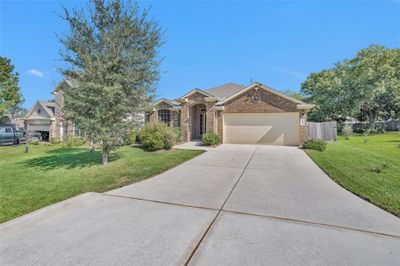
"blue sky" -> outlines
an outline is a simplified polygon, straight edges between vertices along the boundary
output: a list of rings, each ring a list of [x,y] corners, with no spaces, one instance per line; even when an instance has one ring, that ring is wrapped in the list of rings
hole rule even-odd
[[[253,81],[261,82],[277,89],[297,91],[309,73],[331,67],[336,61],[353,56],[359,50],[372,44],[382,44],[392,48],[400,46],[400,1],[146,1],[140,2],[141,6],[152,6],[151,14],[165,31],[164,39],[165,43],[160,50],[160,56],[164,57],[158,89],[158,97],[175,98],[194,88],[204,89],[228,82],[233,82],[246,85]],[[0,54],[11,59],[20,75],[20,85],[26,101],[24,106],[30,108],[36,100],[52,99],[53,86],[63,78],[54,70],[60,63],[58,53],[59,46],[55,37],[55,32],[67,31],[67,25],[55,13],[60,13],[63,3],[67,8],[83,6],[83,1],[15,1],[0,0]]]

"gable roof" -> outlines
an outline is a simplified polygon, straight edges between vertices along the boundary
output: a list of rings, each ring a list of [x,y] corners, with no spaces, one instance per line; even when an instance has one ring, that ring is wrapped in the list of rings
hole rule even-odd
[[[208,97],[212,97],[215,96],[203,90],[197,88],[190,91],[190,92],[184,95],[183,96],[178,98],[179,99],[177,100],[186,98],[193,94],[197,92],[198,93],[202,94]]]
[[[307,105],[307,104],[301,101],[290,96],[284,94],[280,92],[262,84],[256,82],[232,95],[217,103],[218,104],[223,104],[229,101],[246,92],[252,89],[257,87],[265,90],[269,92],[279,96],[286,99],[299,105]]]
[[[178,106],[182,105],[178,102],[174,100],[171,100],[163,98],[161,99],[155,103],[154,102],[154,106],[155,106],[163,102],[171,106]]]
[[[206,90],[204,91],[216,97],[220,100],[222,100],[228,97],[237,93],[245,88],[245,86],[233,83],[226,83]]]
[[[52,110],[49,109],[45,104],[51,102],[45,102],[37,101],[33,107],[31,109],[26,115],[25,118],[29,118],[35,110],[38,105],[46,112],[50,119],[55,117],[55,115]]]

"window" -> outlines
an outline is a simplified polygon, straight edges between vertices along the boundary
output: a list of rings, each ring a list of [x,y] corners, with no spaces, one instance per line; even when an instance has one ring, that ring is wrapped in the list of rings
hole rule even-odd
[[[170,116],[170,111],[165,109],[162,109],[158,110],[158,120],[164,123],[169,124],[170,122],[171,117]]]
[[[8,127],[6,129],[5,127],[5,132],[8,133],[13,133],[13,132],[12,128]]]
[[[38,115],[39,114],[41,113],[41,109],[39,108],[37,111]]]

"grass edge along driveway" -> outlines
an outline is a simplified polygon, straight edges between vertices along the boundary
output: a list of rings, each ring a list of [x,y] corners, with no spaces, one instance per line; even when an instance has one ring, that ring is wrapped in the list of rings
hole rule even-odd
[[[68,148],[63,148],[59,146],[30,145],[30,152],[25,154],[23,145],[18,146],[0,147],[0,219],[1,223],[38,209],[86,192],[103,192],[137,182],[156,175],[176,166],[204,152],[197,150],[179,150],[175,149],[167,151],[147,152],[138,147],[124,146],[110,154],[110,163],[106,166],[101,166],[101,151],[91,152],[87,146]]]
[[[348,141],[341,136],[339,136],[337,141],[328,143],[325,153],[313,150],[306,150],[306,152],[316,164],[332,178],[336,182],[343,187],[351,192],[393,214],[400,217],[400,133],[396,132],[377,135],[363,136],[352,136]]]

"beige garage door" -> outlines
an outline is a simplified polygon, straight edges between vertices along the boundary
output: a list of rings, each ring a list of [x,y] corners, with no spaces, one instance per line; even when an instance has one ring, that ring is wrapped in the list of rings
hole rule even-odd
[[[35,131],[50,131],[50,125],[48,124],[28,124],[28,130]]]
[[[224,143],[251,144],[289,145],[298,145],[298,128],[299,122],[298,113],[224,113]]]

